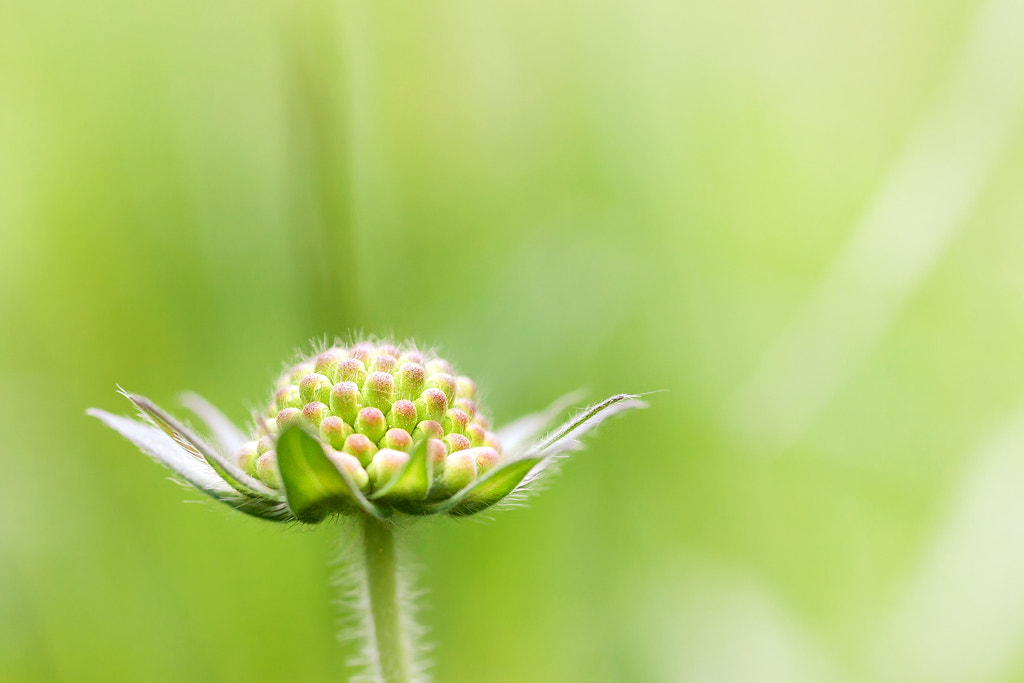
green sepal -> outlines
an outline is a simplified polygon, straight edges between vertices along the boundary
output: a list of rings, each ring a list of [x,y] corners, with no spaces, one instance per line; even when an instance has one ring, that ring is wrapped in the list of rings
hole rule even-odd
[[[320,442],[299,426],[290,426],[282,431],[276,445],[278,465],[289,508],[298,520],[307,523],[316,523],[332,512],[350,512],[357,508],[382,520],[387,516],[382,510],[363,495],[347,475],[333,464],[327,457]]]
[[[427,456],[427,439],[422,439],[414,445],[407,463],[391,479],[386,485],[372,494],[370,498],[376,500],[380,499],[404,510],[405,502],[411,503],[411,508],[415,508],[415,502],[424,500],[427,496],[432,480],[432,464]]]
[[[481,511],[500,501],[510,494],[529,473],[532,469],[542,461],[543,457],[527,457],[509,461],[495,468],[446,500],[423,507],[423,514],[447,513],[453,516],[468,516]]]
[[[139,395],[123,392],[130,402],[148,417],[184,449],[206,461],[220,477],[240,493],[250,498],[277,503],[281,501],[280,495],[275,491],[256,479],[247,474],[239,467],[211,448],[201,439],[179,422],[148,399]]]

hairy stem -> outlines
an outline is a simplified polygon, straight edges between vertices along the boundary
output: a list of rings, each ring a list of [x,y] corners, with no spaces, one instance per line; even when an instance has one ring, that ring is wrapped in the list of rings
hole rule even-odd
[[[410,683],[408,655],[402,620],[394,536],[392,529],[388,524],[366,515],[364,525],[364,548],[366,575],[376,654],[383,683]]]

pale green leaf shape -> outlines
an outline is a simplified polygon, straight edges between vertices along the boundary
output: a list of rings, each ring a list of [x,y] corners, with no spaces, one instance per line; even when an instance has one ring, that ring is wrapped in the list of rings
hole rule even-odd
[[[404,501],[423,501],[427,496],[432,479],[432,467],[427,455],[427,439],[421,439],[411,452],[409,460],[388,482],[384,487],[373,493],[370,497],[375,500],[379,499],[394,504]]]
[[[217,445],[223,454],[229,456],[236,453],[248,440],[244,434],[225,416],[213,405],[203,397],[193,392],[187,392],[181,395],[181,403],[204,421],[212,434]]]
[[[511,493],[529,473],[535,467],[542,462],[543,458],[534,456],[511,460],[490,471],[448,499],[425,507],[426,514],[447,513],[453,516],[465,516],[477,513],[495,504]]]
[[[360,509],[380,519],[385,519],[385,513],[361,493],[348,476],[328,459],[319,441],[299,426],[290,426],[282,431],[276,444],[277,462],[289,507],[299,521],[315,524],[332,512],[350,512],[354,509]]]

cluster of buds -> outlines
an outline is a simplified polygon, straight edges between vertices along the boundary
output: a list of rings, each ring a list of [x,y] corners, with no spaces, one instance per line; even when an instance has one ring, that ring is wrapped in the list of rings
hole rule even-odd
[[[336,345],[290,367],[279,379],[271,403],[255,417],[255,427],[248,437],[211,405],[193,394],[186,398],[187,405],[206,422],[214,438],[214,446],[145,397],[123,392],[147,421],[140,422],[95,409],[88,411],[201,491],[248,514],[275,521],[318,522],[331,514],[368,514],[383,520],[392,515],[473,514],[528,490],[553,460],[581,446],[580,437],[613,413],[643,405],[638,396],[620,394],[588,408],[537,441],[533,441],[568,404],[562,400],[541,414],[529,415],[494,433],[478,407],[475,383],[455,373],[450,363],[434,354],[383,343],[360,342],[349,347]]]

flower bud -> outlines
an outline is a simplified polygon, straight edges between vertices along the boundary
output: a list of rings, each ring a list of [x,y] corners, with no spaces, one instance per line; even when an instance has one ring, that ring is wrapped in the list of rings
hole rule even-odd
[[[473,401],[477,401],[477,389],[475,384],[469,377],[463,376],[459,376],[456,381],[456,398],[464,398]]]
[[[311,373],[315,372],[315,365],[311,362],[303,362],[296,365],[291,369],[290,380],[289,384],[298,385],[303,377]]]
[[[446,360],[439,358],[433,358],[424,365],[429,375],[430,374],[441,373],[451,375],[455,375],[451,365]]]
[[[465,434],[470,440],[472,447],[484,446],[486,435],[486,430],[480,425],[474,422],[467,425]]]
[[[399,400],[394,403],[390,411],[387,415],[387,422],[389,427],[398,428],[410,433],[415,429],[418,421],[416,408],[412,402],[407,400]]]
[[[473,400],[463,397],[455,398],[454,407],[460,409],[466,413],[470,420],[474,419],[477,410],[477,406]]]
[[[416,427],[413,434],[414,438],[418,439],[423,438],[432,438],[440,440],[444,435],[444,431],[440,423],[430,420],[423,420]]]
[[[450,433],[464,434],[467,426],[470,421],[470,417],[462,410],[458,408],[452,408],[445,416],[443,424],[445,432]]]
[[[347,438],[353,434],[353,428],[338,417],[332,415],[324,418],[320,424],[320,433],[323,440],[335,450],[342,450]]]
[[[430,420],[441,423],[444,417],[447,406],[447,399],[443,391],[436,388],[428,388],[421,394],[420,398],[415,401],[415,405],[419,419],[424,420]]]
[[[275,410],[279,411],[289,407],[297,408],[301,408],[303,405],[299,388],[297,385],[288,385],[278,390],[275,394]]]
[[[501,445],[499,440],[496,435],[490,432],[485,433],[484,445],[491,448],[497,450],[500,454],[501,450]]]
[[[332,384],[330,380],[324,375],[317,373],[311,373],[302,378],[299,384],[300,394],[303,404],[317,401],[324,403],[329,403]]]
[[[412,437],[404,429],[392,428],[387,431],[380,444],[381,448],[385,448],[397,450],[407,451],[412,444]]]
[[[474,455],[478,475],[482,475],[500,462],[500,455],[495,449],[488,447],[471,448],[464,452],[471,453]]]
[[[426,377],[426,371],[424,367],[417,363],[411,362],[402,366],[399,370],[396,376],[397,382],[397,394],[399,398],[412,401],[419,397],[425,387]]]
[[[356,431],[368,437],[372,442],[377,443],[384,437],[387,429],[387,425],[385,417],[381,411],[374,407],[368,407],[360,410],[356,417],[354,425]]]
[[[358,459],[352,455],[338,450],[332,450],[327,453],[328,459],[341,471],[343,471],[359,489],[364,491],[368,488],[369,480],[369,476]]]
[[[395,345],[388,343],[384,343],[379,345],[377,349],[377,355],[388,355],[396,359],[397,359],[400,354],[399,349]]]
[[[239,449],[236,454],[236,462],[242,470],[251,476],[254,476],[256,472],[256,463],[259,456],[258,449],[258,444],[255,440],[244,444]]]
[[[343,447],[343,451],[356,457],[364,467],[370,463],[373,456],[378,450],[375,444],[368,439],[365,435],[356,433],[347,437]]]
[[[317,401],[306,404],[302,410],[303,417],[311,426],[316,427],[320,426],[324,418],[330,415],[330,410],[328,406],[321,402]]]
[[[370,406],[382,411],[389,410],[394,400],[394,378],[386,372],[375,371],[366,376],[362,390],[364,405]]]
[[[257,435],[262,436],[276,434],[277,430],[277,426],[276,417],[266,418],[257,415]],[[275,413],[277,412],[277,408],[273,407],[270,409]]]
[[[397,361],[394,356],[386,354],[382,354],[375,356],[371,363],[371,369],[378,372],[391,373],[397,368]]]
[[[432,388],[442,391],[446,398],[446,405],[450,406],[455,398],[455,392],[456,380],[452,375],[444,373],[435,373],[428,376],[426,383],[428,389]]]
[[[335,347],[326,350],[317,356],[314,365],[315,372],[326,376],[333,384],[339,381],[340,366],[347,358],[347,354],[340,348]]]
[[[296,408],[286,408],[278,413],[276,419],[278,427],[282,430],[291,425],[301,425],[303,420],[302,411]]]
[[[375,352],[373,345],[366,343],[359,343],[352,347],[350,354],[351,357],[360,361],[365,365],[370,363]]]
[[[277,456],[275,451],[272,450],[265,453],[258,458],[256,465],[256,476],[265,483],[276,488],[280,488],[281,484],[280,476],[277,465]]]
[[[468,451],[461,451],[450,454],[446,459],[445,466],[440,481],[441,490],[448,495],[454,494],[472,482],[476,476],[476,461],[474,455]]]
[[[409,350],[399,356],[399,366],[401,367],[408,363],[414,363],[423,366],[425,360],[423,355],[421,352],[414,350]]]
[[[427,441],[427,459],[431,462],[435,479],[439,478],[443,472],[448,451],[447,447],[442,440],[432,438]]]
[[[360,394],[358,386],[353,381],[342,381],[335,385],[331,391],[329,404],[333,413],[351,425],[355,420],[359,410],[362,406]]]
[[[266,435],[260,438],[257,442],[257,455],[261,455],[268,451],[275,450],[275,442],[272,436]]]
[[[452,453],[470,448],[471,444],[469,440],[466,436],[459,434],[448,434],[443,439],[448,447],[450,453]]]
[[[474,417],[473,421],[481,426],[486,430],[490,430],[490,424],[488,420],[482,415],[478,412]]]
[[[339,365],[338,372],[339,381],[346,382],[353,382],[361,386],[366,377],[367,373],[365,365],[362,360],[355,358],[343,360]]]
[[[374,488],[379,489],[388,483],[408,461],[410,457],[406,452],[389,449],[382,449],[377,452],[367,468],[367,472]]]

